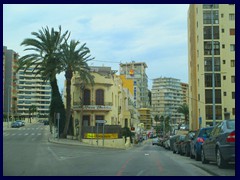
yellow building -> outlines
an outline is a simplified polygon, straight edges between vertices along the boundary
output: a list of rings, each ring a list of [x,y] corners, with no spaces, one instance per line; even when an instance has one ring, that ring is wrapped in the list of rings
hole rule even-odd
[[[152,128],[151,117],[150,109],[148,108],[142,108],[138,109],[138,110],[140,114],[140,123],[143,123],[144,125],[144,130],[150,130]]]
[[[78,124],[81,117],[83,126],[96,126],[96,120],[107,120],[106,125],[121,125],[121,127],[128,127],[130,128],[134,126],[134,121],[132,121],[132,112],[134,112],[133,108],[131,101],[133,97],[127,88],[123,87],[121,78],[115,74],[115,72],[109,67],[99,67],[95,67],[91,67],[91,73],[94,77],[95,82],[93,86],[90,84],[82,84],[80,79],[76,74],[72,80],[72,108],[74,124]]]
[[[195,129],[209,125],[213,125],[218,122],[224,119],[225,113],[230,113],[230,118],[235,118],[235,4],[193,4],[189,6],[188,19],[188,48],[189,56],[188,60],[189,72],[189,110],[190,128]],[[212,66],[212,59],[214,59],[214,72]],[[213,108],[215,104],[215,114]],[[213,73],[214,75],[214,84],[213,81]],[[212,51],[212,43],[214,48]],[[215,89],[215,93],[213,93],[213,89]],[[213,38],[212,35],[212,30],[213,32]]]

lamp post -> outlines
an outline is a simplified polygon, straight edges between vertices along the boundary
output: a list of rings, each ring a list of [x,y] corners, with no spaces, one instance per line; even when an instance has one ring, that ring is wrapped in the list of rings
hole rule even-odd
[[[214,34],[213,27],[214,20],[213,13],[213,3],[211,6],[211,31],[212,47],[212,53],[211,51],[212,55],[212,100],[213,108],[212,106],[213,120],[213,125],[214,127],[216,123],[215,104],[215,71],[214,73],[215,69],[214,56],[214,36],[213,32]]]

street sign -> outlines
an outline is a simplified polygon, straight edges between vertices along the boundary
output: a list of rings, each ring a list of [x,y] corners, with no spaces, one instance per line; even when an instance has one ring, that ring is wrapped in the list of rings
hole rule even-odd
[[[105,120],[96,120],[96,123],[103,124],[108,122]]]

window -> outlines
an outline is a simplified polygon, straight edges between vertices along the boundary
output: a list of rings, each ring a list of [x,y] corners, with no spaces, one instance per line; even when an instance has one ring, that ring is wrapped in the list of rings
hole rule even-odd
[[[212,27],[210,26],[205,26],[204,29],[204,39],[212,39]],[[219,39],[219,26],[214,26],[213,29],[214,39]]]
[[[212,87],[212,73],[205,73],[205,87]],[[221,77],[219,73],[216,73],[215,76],[215,87],[221,87]]]
[[[128,127],[128,120],[129,119],[125,118],[125,127]]]
[[[204,70],[205,72],[212,71],[212,57],[205,57],[204,60]],[[214,64],[215,68],[214,71],[219,71],[221,70],[220,63],[220,57],[215,57],[214,60]]]
[[[223,60],[223,64],[226,64],[226,60]]]
[[[227,108],[224,108],[224,112],[227,112]]]
[[[234,83],[235,83],[235,76],[231,76],[231,82]]]
[[[235,29],[230,29],[230,35],[235,35]]]
[[[83,104],[86,105],[90,105],[90,90],[89,89],[85,89],[84,91],[84,95]]]
[[[227,96],[227,92],[222,93],[225,95],[223,96]]]
[[[97,91],[96,89],[96,105],[104,105],[104,91],[102,89],[98,89]]]
[[[229,20],[235,20],[235,14],[231,13],[230,15],[229,13]]]
[[[235,67],[235,60],[231,60],[231,67]]]
[[[84,115],[83,117],[82,126],[90,126],[90,115]]]
[[[203,24],[211,24],[212,22],[212,12],[208,10],[207,11],[203,11]],[[213,24],[219,24],[219,17],[218,10],[213,10]]]
[[[232,99],[235,99],[235,92],[232,92]]]
[[[226,76],[223,76],[223,80],[226,80]]]
[[[224,29],[222,27],[221,32],[224,33]]]
[[[221,18],[225,17],[224,16],[224,14],[221,14]]]
[[[230,51],[235,51],[235,44],[230,44]]]
[[[232,115],[235,115],[235,108],[232,108]]]
[[[212,42],[210,41],[205,41],[204,44],[204,55],[212,55]],[[220,55],[220,42],[216,41],[214,41],[214,55]]]
[[[213,99],[212,93],[213,95],[212,89],[206,89],[205,92],[205,103],[208,104],[212,104],[212,97]],[[221,90],[220,89],[216,89],[215,92],[215,103],[220,104],[221,104]]]
[[[219,7],[219,5],[217,4],[203,4],[203,9],[209,9],[213,8],[214,9],[218,9]]]
[[[222,44],[222,48],[224,49],[225,48],[225,44]]]

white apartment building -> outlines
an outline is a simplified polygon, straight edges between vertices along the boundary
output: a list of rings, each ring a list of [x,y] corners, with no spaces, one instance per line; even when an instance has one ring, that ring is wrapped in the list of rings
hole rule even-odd
[[[160,78],[153,79],[152,92],[152,116],[154,117],[157,115],[167,117],[165,116],[170,116],[170,123],[172,124],[176,124],[184,121],[184,119],[183,115],[177,112],[178,108],[184,103],[184,99],[182,87],[181,83],[179,79],[162,77]]]
[[[17,75],[18,75],[18,96],[17,101],[18,113],[26,120],[30,119],[29,118],[29,108],[32,106],[36,106],[38,112],[34,113],[34,118],[38,120],[44,120],[48,119],[49,113],[49,109],[51,98],[51,87],[49,82],[45,82],[42,80],[40,75],[36,75],[32,72],[33,68],[31,67],[29,68],[24,73],[24,70],[20,69]]]

